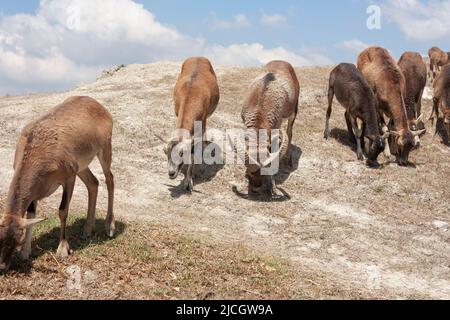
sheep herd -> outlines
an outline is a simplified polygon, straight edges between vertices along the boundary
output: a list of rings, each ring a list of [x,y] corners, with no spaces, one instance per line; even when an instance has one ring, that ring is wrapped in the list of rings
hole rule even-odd
[[[61,229],[57,257],[66,258],[72,252],[66,236],[66,223],[75,183],[77,177],[85,184],[88,191],[88,215],[83,235],[90,237],[94,223],[98,188],[98,181],[88,167],[98,157],[105,176],[108,193],[108,212],[105,225],[108,236],[113,237],[115,232],[114,205],[114,177],[111,171],[113,119],[108,110],[91,97],[71,97],[24,128],[18,140],[14,162],[14,172],[0,224],[0,274],[8,270],[15,252],[19,251],[22,259],[28,259],[31,253],[32,226],[43,220],[35,217],[38,202],[54,193],[60,186],[64,189],[59,211]],[[441,112],[448,136],[450,136],[450,55],[435,47],[430,50],[430,69],[427,76],[427,67],[421,55],[413,52],[405,52],[397,63],[387,50],[380,47],[369,47],[358,56],[357,65],[345,63],[340,64],[333,69],[329,77],[328,98],[324,137],[328,138],[334,96],[345,109],[345,118],[350,136],[356,143],[358,160],[366,160],[368,167],[379,167],[378,156],[383,152],[387,158],[395,156],[399,166],[409,166],[409,153],[415,148],[420,148],[420,137],[426,133],[420,102],[429,76],[434,87],[433,110],[429,118],[436,123]],[[294,126],[299,109],[300,85],[294,68],[286,61],[272,61],[267,64],[248,89],[243,104],[241,118],[249,134],[245,138],[243,152],[237,152],[246,168],[245,176],[248,181],[248,195],[273,199],[283,197],[276,186],[274,177],[281,161],[285,159],[293,166],[291,149]],[[180,172],[184,173],[183,188],[190,192],[194,190],[193,175],[195,150],[208,142],[203,138],[197,146],[194,137],[197,122],[201,124],[201,137],[205,134],[208,119],[217,108],[220,98],[218,81],[212,65],[207,58],[189,58],[184,63],[174,90],[174,111],[177,118],[174,134],[166,141],[164,151],[167,156],[169,179],[176,179]]]

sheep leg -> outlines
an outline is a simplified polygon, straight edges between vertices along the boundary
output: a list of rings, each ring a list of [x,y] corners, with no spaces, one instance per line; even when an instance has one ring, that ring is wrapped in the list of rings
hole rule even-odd
[[[61,204],[59,210],[59,215],[61,228],[60,233],[60,240],[59,245],[57,251],[57,257],[63,259],[68,257],[71,252],[67,239],[66,232],[66,226],[68,215],[69,207],[72,197],[75,184],[76,175],[68,179],[63,187],[63,194]]]
[[[287,132],[289,140],[289,164],[290,168],[293,168],[294,165],[292,145],[293,131],[293,129],[297,114],[297,111],[293,117],[289,119]]]
[[[328,98],[328,107],[326,117],[326,122],[324,134],[324,139],[328,139],[329,137],[329,121],[331,116],[332,110],[332,106],[334,95],[334,90],[332,86],[329,87]]]
[[[380,111],[379,116],[379,120],[380,126],[382,133],[382,135],[389,132],[390,131],[386,123],[383,115]],[[387,137],[384,142],[385,143],[384,156],[388,159],[390,159],[392,155],[389,144],[389,137]]]
[[[32,247],[31,249],[32,235],[32,226],[28,227],[27,227],[26,231],[25,240],[24,246],[22,248],[20,254],[20,258],[25,261],[29,259],[31,253]],[[27,219],[34,219],[36,216],[37,205],[37,201],[33,201],[31,205],[29,207],[27,211]]]
[[[434,98],[433,101],[433,105],[430,117],[429,116],[429,121],[431,121],[431,124],[434,125],[435,117],[435,113],[438,118],[439,112],[439,108],[438,110],[439,104],[439,99]]]
[[[349,115],[349,119],[351,123],[355,138],[357,147],[357,156],[358,160],[364,160],[364,157],[361,144],[361,140],[363,129],[362,131],[363,126],[363,122],[360,120]]]
[[[348,112],[345,112],[345,117],[346,123],[348,130],[349,135],[350,137],[350,141],[351,141],[355,140],[355,136],[353,131],[352,120],[351,122],[351,117]]]
[[[78,176],[82,181],[85,185],[88,191],[88,212],[86,222],[83,231],[83,238],[91,238],[93,228],[95,224],[95,215],[97,198],[98,192],[99,182],[93,174],[89,168],[88,168],[78,174]]]
[[[272,196],[276,197],[280,197],[284,196],[283,193],[281,193],[278,189],[276,185],[275,177],[273,175],[271,178],[271,182],[272,186],[271,188],[272,192]]]
[[[185,177],[182,183],[183,188],[187,190],[188,192],[192,192],[194,191],[193,184],[193,177],[192,179],[193,174],[193,170],[194,164],[192,160],[190,165],[189,163]]]

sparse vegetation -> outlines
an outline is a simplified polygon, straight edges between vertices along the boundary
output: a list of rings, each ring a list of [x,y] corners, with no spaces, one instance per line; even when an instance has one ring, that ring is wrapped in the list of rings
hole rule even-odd
[[[289,264],[284,261],[273,258],[267,258],[246,247],[215,244],[205,239],[196,239],[187,235],[181,235],[176,231],[166,226],[139,222],[118,223],[118,236],[114,239],[108,239],[104,233],[103,221],[97,221],[93,239],[84,240],[80,237],[85,219],[79,216],[71,217],[68,227],[74,254],[64,261],[58,261],[53,253],[58,245],[59,223],[58,218],[50,218],[36,228],[33,244],[33,260],[28,263],[15,260],[11,272],[4,276],[0,276],[0,299],[187,299],[253,299],[264,298],[285,299],[295,296],[290,287],[291,272]],[[75,282],[76,277],[70,271],[79,268],[81,280],[79,288]]]

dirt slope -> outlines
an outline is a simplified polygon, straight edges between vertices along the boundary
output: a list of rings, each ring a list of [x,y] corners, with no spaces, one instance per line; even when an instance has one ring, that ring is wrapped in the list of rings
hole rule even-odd
[[[439,222],[450,222],[450,194],[448,184],[450,172],[450,149],[437,137],[432,145],[432,134],[427,134],[420,149],[411,154],[417,168],[401,168],[382,159],[386,165],[381,170],[371,170],[358,161],[347,138],[342,108],[336,102],[331,122],[332,137],[328,142],[322,139],[326,106],[327,77],[331,68],[297,68],[301,84],[301,109],[294,131],[295,155],[298,163],[296,171],[279,175],[283,189],[292,197],[290,201],[273,203],[250,201],[238,198],[231,190],[230,182],[244,183],[243,166],[199,167],[195,194],[188,196],[179,190],[178,182],[168,180],[163,144],[154,134],[168,138],[174,125],[171,94],[180,67],[179,63],[157,63],[148,65],[131,65],[90,85],[82,86],[71,92],[4,98],[0,98],[0,199],[4,200],[7,186],[11,177],[15,142],[20,129],[27,123],[71,95],[88,95],[97,99],[111,111],[115,120],[113,169],[116,177],[116,215],[172,225],[191,233],[211,237],[219,242],[238,243],[289,259],[296,269],[298,278],[292,280],[294,285],[317,293],[318,298],[450,298],[450,233]],[[241,127],[240,108],[246,88],[259,72],[257,68],[233,68],[217,67],[217,73],[221,90],[221,100],[217,111],[208,123],[210,127],[223,129]],[[74,207],[87,208],[87,193],[79,182],[74,197]],[[60,199],[58,194],[44,201],[44,205],[55,209],[50,212],[39,212],[43,215],[55,214]],[[106,191],[103,183],[99,195],[99,213],[103,216],[106,206]],[[99,166],[95,163],[94,172],[104,182]],[[430,111],[430,100],[425,100],[425,113]]]

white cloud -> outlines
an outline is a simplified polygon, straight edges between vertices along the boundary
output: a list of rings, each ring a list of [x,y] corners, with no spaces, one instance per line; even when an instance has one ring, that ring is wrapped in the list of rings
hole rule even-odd
[[[160,60],[171,60],[180,61],[190,56],[197,55],[210,56],[215,63],[231,65],[261,65],[272,59],[285,59],[296,65],[329,64],[329,60],[321,54],[303,49],[298,52],[292,52],[282,47],[266,48],[260,43],[244,44],[236,44],[225,47],[220,45],[208,45],[202,40],[186,36],[176,29],[158,22],[154,15],[139,4],[131,0],[41,0],[39,8],[35,14],[23,14],[7,16],[0,15],[0,95],[43,91],[66,90],[79,83],[93,81],[101,71],[114,65],[136,63],[147,63]],[[250,23],[244,15],[236,15],[233,24],[243,27]]]
[[[278,14],[271,15],[263,14],[260,21],[262,25],[273,27],[276,27],[284,25],[287,21],[287,19],[285,16]]]
[[[369,47],[371,46],[357,39],[352,39],[354,40],[350,40],[342,42],[337,45],[338,47],[358,53],[362,52],[364,50]]]
[[[215,12],[211,12],[207,20],[207,23],[214,29],[240,29],[249,27],[252,25],[250,21],[246,15],[242,14],[235,14],[231,20],[225,20],[218,18],[218,17]]]
[[[387,0],[382,7],[382,13],[386,13],[389,19],[400,26],[401,29],[406,36],[412,39],[422,41],[444,38],[450,36],[450,1],[432,0],[425,2],[426,3],[416,0]]]
[[[232,66],[236,65],[243,66],[248,66],[263,65],[272,60],[285,60],[296,66],[303,66],[318,65],[331,64],[330,60],[319,53],[311,51],[301,55],[288,50],[282,47],[268,49],[259,43],[252,43],[250,44],[236,44],[226,47],[220,45],[216,45],[208,48],[206,52],[208,57],[210,57],[214,63]]]
[[[34,15],[26,15],[0,16],[0,94],[37,91],[66,89],[76,83],[94,80],[96,75],[105,67],[124,63],[147,62],[163,58],[179,60],[188,55],[200,54],[203,49],[203,42],[183,35],[175,29],[157,22],[153,15],[142,6],[130,0],[41,0],[39,8]]]

